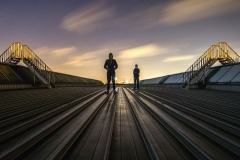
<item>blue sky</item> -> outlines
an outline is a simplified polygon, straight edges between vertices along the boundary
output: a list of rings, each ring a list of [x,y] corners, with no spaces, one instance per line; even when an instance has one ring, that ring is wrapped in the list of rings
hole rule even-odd
[[[4,51],[12,42],[20,42],[30,47],[53,71],[84,77],[98,79],[106,83],[106,72],[103,67],[104,62],[108,58],[108,54],[112,52],[119,65],[116,73],[119,80],[132,80],[132,72],[136,63],[138,64],[141,71],[140,79],[144,79],[182,72],[183,72],[212,45],[222,42],[226,42],[240,55],[240,0],[143,0],[87,0],[40,0],[1,0],[0,5],[0,50]]]

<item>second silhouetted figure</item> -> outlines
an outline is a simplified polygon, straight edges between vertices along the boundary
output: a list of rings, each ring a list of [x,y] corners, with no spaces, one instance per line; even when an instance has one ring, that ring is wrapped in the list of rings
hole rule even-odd
[[[139,91],[139,79],[140,69],[139,69],[137,64],[136,63],[134,70],[133,69],[134,81],[134,90],[137,88]]]
[[[110,82],[112,78],[112,81],[114,93],[116,93],[115,86],[115,71],[118,67],[118,65],[115,59],[113,59],[113,55],[111,52],[109,55],[109,59],[106,60],[104,66],[104,67],[107,71],[107,89],[106,93],[109,93],[110,86]]]

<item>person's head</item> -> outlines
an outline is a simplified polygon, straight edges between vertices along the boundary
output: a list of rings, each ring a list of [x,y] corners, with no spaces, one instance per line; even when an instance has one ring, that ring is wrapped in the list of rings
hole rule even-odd
[[[109,53],[109,59],[113,59],[113,54],[111,53]]]
[[[135,68],[138,68],[138,64],[135,64]]]

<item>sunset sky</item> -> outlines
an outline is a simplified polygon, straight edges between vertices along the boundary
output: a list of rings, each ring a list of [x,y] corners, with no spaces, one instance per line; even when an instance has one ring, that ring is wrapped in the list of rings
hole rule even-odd
[[[138,64],[141,72],[140,79],[145,79],[183,72],[212,45],[222,42],[226,42],[240,55],[240,0],[93,0],[4,0],[0,0],[0,52],[4,52],[12,42],[20,42],[30,47],[53,71],[63,73],[89,78],[97,79],[106,82],[106,71],[103,67],[105,61],[108,57],[108,53],[112,52],[119,66],[116,72],[119,81],[128,79],[132,81],[134,65]]]

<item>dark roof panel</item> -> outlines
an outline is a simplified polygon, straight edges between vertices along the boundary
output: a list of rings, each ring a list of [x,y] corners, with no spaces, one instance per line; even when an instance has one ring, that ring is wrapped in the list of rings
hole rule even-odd
[[[209,82],[216,82],[227,73],[232,66],[225,66],[227,67],[223,67],[211,78],[210,78]]]
[[[220,80],[217,81],[219,82],[230,82],[240,71],[240,65],[234,65]]]
[[[240,71],[231,81],[231,82],[235,83],[237,83],[235,82],[240,83]]]

